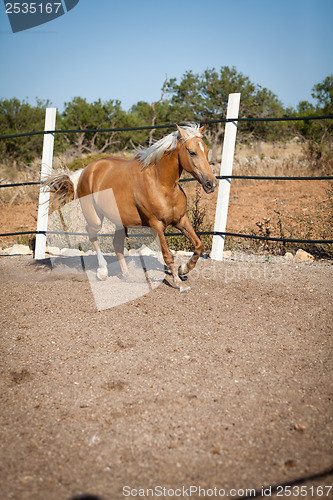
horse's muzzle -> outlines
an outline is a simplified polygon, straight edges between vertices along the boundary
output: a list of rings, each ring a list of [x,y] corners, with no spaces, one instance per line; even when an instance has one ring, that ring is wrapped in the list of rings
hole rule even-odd
[[[217,181],[215,178],[214,180],[206,179],[202,184],[204,191],[209,194],[210,193],[214,192],[215,189],[217,185]]]

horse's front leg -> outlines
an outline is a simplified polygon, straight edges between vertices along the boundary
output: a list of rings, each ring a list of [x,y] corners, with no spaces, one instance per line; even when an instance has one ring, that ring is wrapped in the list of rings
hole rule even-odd
[[[177,270],[174,261],[174,257],[167,244],[165,238],[164,233],[164,229],[161,223],[157,224],[150,224],[151,227],[156,230],[159,240],[162,253],[165,263],[169,268],[171,272],[175,286],[179,288],[180,292],[184,292],[192,289],[187,285],[179,278]]]
[[[127,265],[125,260],[124,253],[124,241],[127,234],[127,230],[125,228],[121,228],[117,227],[115,231],[115,234],[113,242],[114,249],[120,265],[122,273],[124,277],[128,277],[129,273]]]
[[[183,217],[180,219],[179,223],[174,226],[181,231],[192,243],[194,247],[194,252],[190,259],[185,263],[179,266],[178,273],[181,276],[188,274],[195,266],[199,258],[203,252],[204,246],[202,242],[195,232],[190,222],[186,213],[185,213]]]

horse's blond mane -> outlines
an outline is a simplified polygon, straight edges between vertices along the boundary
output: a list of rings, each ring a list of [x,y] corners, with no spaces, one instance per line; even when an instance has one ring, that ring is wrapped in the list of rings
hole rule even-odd
[[[140,162],[142,164],[142,168],[145,168],[150,165],[158,163],[161,159],[163,155],[166,151],[172,152],[177,146],[177,141],[180,135],[178,130],[157,141],[149,147],[142,149],[137,152],[136,157]],[[196,137],[202,137],[202,134],[200,132],[200,124],[194,123],[188,123],[187,125],[180,127],[185,131],[188,136],[187,140]]]

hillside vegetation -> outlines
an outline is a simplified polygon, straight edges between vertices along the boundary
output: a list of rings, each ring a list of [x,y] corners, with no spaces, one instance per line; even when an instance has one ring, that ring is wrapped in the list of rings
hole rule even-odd
[[[179,123],[189,121],[217,120],[225,117],[227,107],[228,95],[233,92],[241,92],[240,117],[290,117],[333,114],[333,75],[328,76],[324,81],[314,86],[311,95],[315,104],[305,101],[300,102],[295,109],[285,108],[276,95],[269,90],[256,84],[234,68],[221,67],[220,70],[208,69],[202,74],[195,74],[191,71],[186,72],[179,82],[173,78],[164,82],[160,101],[151,104],[140,101],[127,111],[123,110],[119,101],[115,100],[88,102],[82,97],[76,97],[65,103],[63,112],[57,115],[56,130],[120,128]],[[237,140],[238,144],[250,145],[263,142],[285,143],[296,139],[302,146],[311,167],[325,171],[332,167],[332,120],[285,122],[247,122],[239,124]],[[101,155],[116,152],[130,152],[138,146],[146,144],[170,132],[171,128],[154,130],[96,133],[57,134],[55,142],[55,156],[60,157],[62,162],[69,164],[73,160],[90,155]],[[0,135],[5,135],[44,130],[45,107],[52,106],[51,102],[38,100],[35,105],[13,98],[0,100]],[[4,179],[12,179],[18,171],[26,172],[35,166],[34,162],[40,162],[43,140],[41,135],[0,140],[1,171],[0,176]],[[205,138],[211,149],[211,162],[216,164],[223,139],[224,123],[209,124]]]

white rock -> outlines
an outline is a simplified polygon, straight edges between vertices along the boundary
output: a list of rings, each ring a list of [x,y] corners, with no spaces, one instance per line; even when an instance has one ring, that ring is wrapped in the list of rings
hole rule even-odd
[[[6,254],[9,255],[30,255],[33,253],[32,251],[28,246],[20,244],[15,244],[13,247],[6,249]]]
[[[83,255],[87,256],[96,255],[96,252],[92,250],[89,250],[83,253],[85,254]]]
[[[296,260],[305,261],[313,261],[314,259],[314,257],[312,255],[301,249],[299,249],[296,253],[295,258]]]
[[[292,253],[288,252],[286,252],[284,256],[284,258],[291,260],[295,258],[294,257]]]
[[[11,250],[12,247],[8,247],[0,250],[0,255],[8,255],[10,250]]]
[[[154,255],[155,253],[155,252],[145,245],[142,245],[139,249],[140,254],[143,255],[149,256],[150,255]]]
[[[50,247],[46,247],[46,252],[50,254],[51,255],[58,255],[60,254],[60,250],[59,247],[58,247],[48,246]]]
[[[136,249],[130,249],[128,253],[128,255],[132,256],[135,255],[149,256],[155,254],[155,252],[143,244],[140,248]]]
[[[60,255],[68,257],[73,257],[80,256],[83,254],[80,250],[76,249],[64,248],[60,250]]]

